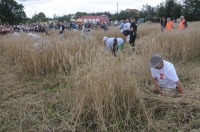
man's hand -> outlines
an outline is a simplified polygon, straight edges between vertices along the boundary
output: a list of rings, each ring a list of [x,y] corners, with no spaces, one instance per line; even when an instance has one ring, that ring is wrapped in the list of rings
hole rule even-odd
[[[160,95],[164,96],[164,94],[161,89],[156,78],[152,78],[153,80],[153,82],[159,94],[162,94]]]
[[[176,83],[177,87],[178,90],[181,96],[184,94],[183,89],[183,87],[179,79]]]
[[[157,90],[161,96],[164,96],[165,95],[160,88],[158,89]]]

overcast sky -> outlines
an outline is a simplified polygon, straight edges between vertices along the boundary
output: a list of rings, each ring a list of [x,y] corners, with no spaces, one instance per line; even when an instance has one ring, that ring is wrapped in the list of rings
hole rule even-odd
[[[73,14],[79,11],[80,12],[85,12],[89,13],[96,12],[103,12],[108,11],[113,14],[117,12],[117,2],[118,4],[118,11],[124,10],[128,8],[133,9],[137,9],[141,10],[142,6],[146,4],[147,3],[148,5],[155,6],[166,0],[15,0],[19,3],[24,5],[26,14],[30,19],[34,14],[35,13],[43,12],[47,17],[51,17],[51,19],[54,15],[55,14],[58,16],[68,15],[69,14]]]

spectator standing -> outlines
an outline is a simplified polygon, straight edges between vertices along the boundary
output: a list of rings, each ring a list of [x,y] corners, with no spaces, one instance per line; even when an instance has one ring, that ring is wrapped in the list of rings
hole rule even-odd
[[[166,27],[166,21],[165,17],[162,17],[161,24],[161,31],[163,32]]]
[[[119,26],[120,31],[123,32],[124,30],[124,20],[121,20],[121,22]]]
[[[171,18],[167,18],[166,29],[167,30],[171,30],[175,27],[173,27],[173,21],[172,23]]]
[[[60,34],[63,34],[65,27],[61,21],[59,26]]]
[[[187,22],[184,17],[185,16],[180,16],[180,20],[179,27],[180,30],[185,29],[188,25],[187,26]]]
[[[124,36],[128,36],[130,32],[130,28],[131,24],[129,21],[129,19],[126,19],[126,23],[124,25],[124,31],[123,32]]]
[[[105,22],[104,22],[101,27],[104,31],[108,30],[108,28]]]
[[[131,22],[131,25],[129,30],[130,32],[130,44],[134,52],[135,48],[135,41],[137,34],[137,25],[135,21],[135,18],[133,17],[130,18]]]

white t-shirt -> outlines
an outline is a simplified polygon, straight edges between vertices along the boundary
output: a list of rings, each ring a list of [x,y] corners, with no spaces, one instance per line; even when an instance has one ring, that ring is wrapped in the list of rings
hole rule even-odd
[[[39,35],[31,33],[28,33],[28,36],[35,39],[40,39],[41,37]]]
[[[164,64],[162,69],[151,68],[151,71],[152,77],[157,79],[158,81],[159,86],[162,88],[176,88],[177,84],[176,86],[176,83],[179,79],[177,75],[176,71],[173,64],[167,61],[163,60],[163,62]]]
[[[128,22],[124,24],[124,30],[129,30],[131,25],[132,24]]]
[[[62,31],[62,26],[60,26],[60,31]]]
[[[109,50],[113,47],[113,42],[115,38],[108,38],[106,41],[106,49]],[[120,45],[124,43],[124,40],[121,38],[117,38],[117,45]]]

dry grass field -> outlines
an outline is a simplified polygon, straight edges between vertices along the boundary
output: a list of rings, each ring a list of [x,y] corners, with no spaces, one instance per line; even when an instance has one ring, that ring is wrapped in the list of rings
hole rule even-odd
[[[91,36],[86,39],[81,38],[79,31],[65,31],[64,37],[59,37],[58,31],[50,31],[50,36],[46,36],[40,33],[42,40],[37,40],[28,38],[26,33],[20,33],[20,37],[11,35],[0,36],[0,131],[21,132],[25,131],[35,132],[42,131],[46,132],[71,131],[73,132],[78,131],[103,131],[120,131],[124,132],[129,131],[152,131],[177,132],[200,131],[200,66],[200,22],[191,22],[186,30],[179,31],[176,27],[173,31],[160,32],[159,24],[142,24],[138,26],[138,34],[135,52],[132,52],[129,44],[125,43],[123,50],[117,53],[117,58],[110,53],[104,51],[105,46],[102,40],[103,36],[114,37],[123,37],[117,27],[109,27],[108,31],[94,29]],[[155,53],[159,53],[165,59],[171,62],[175,65],[179,77],[184,86],[185,96],[178,98],[164,97],[152,94],[148,89],[152,84],[148,64],[150,57]]]

